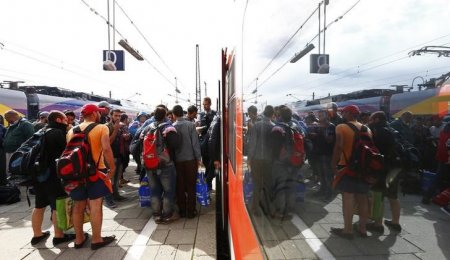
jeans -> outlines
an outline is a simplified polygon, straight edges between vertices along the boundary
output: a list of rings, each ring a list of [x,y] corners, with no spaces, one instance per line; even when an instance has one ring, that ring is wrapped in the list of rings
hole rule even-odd
[[[260,206],[263,206],[263,211],[268,209],[268,202],[265,196],[270,187],[271,170],[272,166],[271,162],[263,160],[255,160],[250,161],[251,168],[251,172],[254,185],[251,206],[251,208],[255,213]]]
[[[114,162],[116,167],[115,170],[114,176],[112,180],[113,191],[112,195],[110,192],[105,198],[108,202],[109,201],[113,200],[113,196],[115,196],[119,195],[118,187],[123,165],[122,162],[121,158],[114,158]]]
[[[151,198],[151,203],[153,215],[159,215],[164,218],[171,217],[174,209],[174,204],[176,189],[176,171],[174,165],[171,165],[164,168],[155,170],[146,170],[152,195]]]
[[[331,155],[320,155],[318,158],[318,164],[319,176],[321,185],[320,186],[320,190],[324,193],[326,199],[332,196],[332,185],[333,173],[331,167]]]

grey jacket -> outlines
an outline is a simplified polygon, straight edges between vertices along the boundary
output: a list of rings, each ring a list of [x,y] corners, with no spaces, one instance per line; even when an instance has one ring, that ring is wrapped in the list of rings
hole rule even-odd
[[[198,136],[195,128],[195,124],[182,118],[177,118],[177,121],[173,125],[176,129],[178,133],[181,137],[181,144],[178,149],[175,150],[175,161],[178,162],[193,160],[197,160],[197,161],[201,160],[200,145]]]
[[[248,160],[257,160],[272,161],[272,151],[271,134],[272,128],[276,125],[268,118],[264,116],[263,120],[256,122],[254,126],[250,130],[248,134],[249,135]]]

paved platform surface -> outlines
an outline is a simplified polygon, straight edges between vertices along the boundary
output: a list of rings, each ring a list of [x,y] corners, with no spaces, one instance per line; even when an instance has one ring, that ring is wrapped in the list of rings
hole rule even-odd
[[[266,217],[262,214],[252,217],[257,229],[260,233],[266,255],[270,259],[319,259],[324,258],[348,260],[355,259],[425,259],[433,260],[442,259],[450,259],[450,217],[440,210],[438,206],[432,204],[428,205],[421,204],[421,196],[415,195],[399,195],[401,206],[401,216],[400,221],[402,228],[401,232],[390,231],[385,225],[384,234],[368,232],[369,238],[362,238],[357,236],[352,240],[344,239],[330,234],[330,227],[343,227],[342,204],[341,195],[337,195],[331,202],[327,203],[313,196],[314,190],[309,183],[304,202],[297,203],[297,209],[292,218],[285,220],[279,220]],[[385,199],[385,218],[390,219],[389,203]],[[354,216],[353,222],[358,221],[358,216]]]
[[[311,188],[306,197],[306,201],[298,204],[297,212],[290,220],[275,220],[262,216],[254,218],[256,229],[260,230],[261,239],[267,258],[272,259],[317,259],[321,258],[340,259],[450,259],[450,217],[446,215],[435,205],[421,205],[419,196],[400,196],[402,210],[401,215],[402,233],[391,232],[387,227],[383,234],[369,233],[369,238],[356,238],[350,241],[331,235],[329,231],[331,227],[343,227],[341,200],[339,194],[332,202],[326,203],[313,197]],[[109,246],[93,252],[89,247],[77,250],[73,249],[73,242],[54,247],[51,242],[52,234],[48,240],[32,248],[29,242],[32,236],[31,223],[31,214],[32,208],[28,207],[25,196],[20,203],[0,207],[0,259],[113,259],[216,259],[216,242],[214,205],[199,209],[200,213],[198,217],[193,219],[181,219],[169,225],[158,225],[150,219],[151,210],[147,208],[140,208],[137,202],[138,176],[134,174],[134,167],[129,167],[125,178],[132,180],[123,189],[128,201],[119,203],[117,208],[113,209],[104,208],[103,235],[115,234],[118,240]],[[43,230],[50,230],[49,210],[47,210]],[[84,229],[90,234],[90,224],[84,224]],[[389,209],[384,216],[389,217]],[[389,208],[386,202],[385,209]]]
[[[23,191],[22,201],[12,205],[0,206],[0,259],[10,260],[17,259],[24,259],[28,260],[35,259],[62,259],[66,260],[73,259],[79,260],[86,259],[181,259],[216,259],[215,205],[213,204],[205,208],[198,208],[200,214],[196,218],[190,219],[182,218],[168,225],[157,225],[151,218],[151,208],[140,208],[138,204],[138,177],[134,172],[134,167],[128,167],[125,178],[132,181],[124,186],[122,195],[129,199],[124,202],[119,202],[117,208],[111,209],[104,207],[103,229],[102,235],[116,235],[117,240],[108,246],[95,251],[90,249],[90,240],[86,244],[86,248],[78,249],[73,249],[73,242],[59,245],[55,248],[52,243],[53,231],[50,220],[50,209],[46,210],[43,230],[50,230],[51,234],[48,240],[39,244],[35,247],[31,246],[30,241],[33,235],[31,225],[31,216],[32,208],[28,207]],[[87,222],[84,226],[85,232],[91,233],[91,225]],[[34,196],[30,196],[32,204],[34,206]]]

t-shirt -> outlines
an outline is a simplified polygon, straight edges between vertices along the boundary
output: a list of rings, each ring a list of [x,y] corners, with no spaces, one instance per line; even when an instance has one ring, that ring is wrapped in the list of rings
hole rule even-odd
[[[104,156],[102,152],[102,146],[101,142],[102,136],[106,135],[109,141],[109,130],[107,126],[102,124],[100,124],[96,126],[89,132],[88,139],[88,140],[91,146],[91,152],[95,163],[99,162],[97,167],[99,168],[97,169],[102,169],[106,168],[104,161]],[[82,131],[89,125],[93,123],[91,122],[84,122],[79,125]],[[69,142],[73,135],[73,127],[67,134],[67,142]],[[100,161],[99,159],[100,156]]]
[[[340,160],[338,164],[339,165],[347,165],[346,161],[350,160],[352,152],[354,137],[354,132],[352,128],[351,128],[346,124],[340,124],[336,126],[336,136],[340,135],[343,139],[343,148]],[[356,121],[352,121],[348,123],[350,123],[354,124],[358,129],[361,129],[362,124]],[[372,135],[369,128],[367,126],[367,131],[369,132],[369,136],[372,137]]]

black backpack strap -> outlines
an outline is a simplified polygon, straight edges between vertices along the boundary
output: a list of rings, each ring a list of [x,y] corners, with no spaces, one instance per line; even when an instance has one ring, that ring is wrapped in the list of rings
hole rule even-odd
[[[91,145],[88,138],[90,136],[88,136],[91,130],[92,130],[99,124],[97,123],[92,123],[86,127],[83,131],[85,134],[85,138],[90,147]],[[96,168],[98,168],[99,162],[101,158],[103,151],[102,149],[97,160],[97,162],[94,161]],[[90,153],[92,153],[92,148],[90,148]]]

